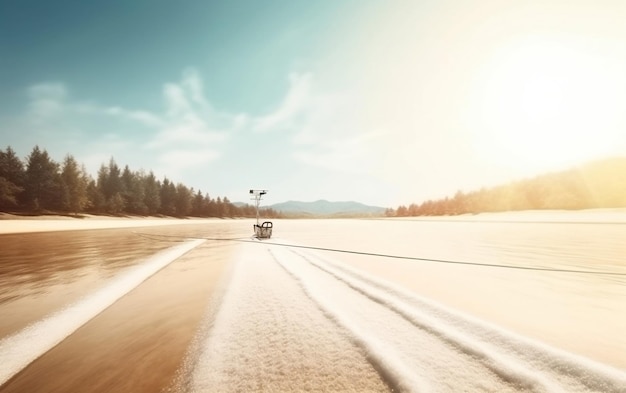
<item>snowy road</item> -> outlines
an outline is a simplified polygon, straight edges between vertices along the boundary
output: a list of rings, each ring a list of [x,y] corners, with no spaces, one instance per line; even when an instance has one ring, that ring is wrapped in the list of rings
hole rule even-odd
[[[179,387],[180,391],[201,392],[262,391],[355,391],[450,392],[466,391],[595,392],[626,392],[626,376],[623,372],[529,340],[449,309],[336,261],[329,260],[310,252],[260,243],[243,245],[233,270],[231,282],[211,326],[190,358],[189,373]]]
[[[140,236],[132,230],[94,231],[0,235],[0,376],[2,393],[27,392],[237,392],[329,391],[336,392],[485,392],[516,391],[539,392],[626,392],[625,331],[626,325],[626,282],[623,276],[526,271],[433,263],[436,259],[624,273],[626,225],[619,223],[553,223],[362,220],[286,220],[277,222],[275,237],[269,241],[245,243],[201,239],[248,238],[249,222],[241,221],[143,229]],[[425,260],[415,261],[278,246],[271,242],[419,257]],[[199,240],[181,243],[182,238]]]

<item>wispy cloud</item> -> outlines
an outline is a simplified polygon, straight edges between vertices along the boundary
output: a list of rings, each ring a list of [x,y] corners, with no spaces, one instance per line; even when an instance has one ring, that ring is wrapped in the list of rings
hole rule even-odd
[[[292,72],[289,76],[289,89],[281,103],[272,113],[254,117],[252,130],[256,132],[281,132],[291,140],[291,157],[297,163],[324,169],[339,173],[372,173],[372,169],[376,167],[375,147],[382,134],[364,122],[362,101],[351,93],[324,89],[316,84],[312,73],[297,74]]]
[[[156,115],[147,111],[137,110],[131,110],[116,106],[107,107],[99,105],[86,101],[78,100],[71,97],[65,84],[58,82],[48,82],[34,85],[28,88],[28,96],[29,100],[27,116],[31,118],[48,120],[62,115],[68,118],[80,115],[85,116],[102,115],[132,120],[142,123],[149,126],[157,126],[161,124],[160,118]]]
[[[341,138],[330,139],[308,144],[294,151],[293,157],[302,163],[327,169],[334,172],[365,173],[372,174],[376,172],[376,168],[378,164],[378,154],[372,148],[381,135],[375,132],[370,132]]]
[[[259,117],[255,119],[253,129],[259,132],[264,132],[282,130],[289,128],[294,127],[299,115],[305,112],[311,98],[312,74],[308,73],[301,74],[295,73],[289,74],[289,89],[284,99],[276,110],[268,114]]]
[[[181,169],[202,167],[217,159],[219,156],[216,151],[190,151],[186,149],[184,150],[174,150],[168,151],[160,155],[158,159],[160,163],[166,167]]]
[[[29,115],[36,119],[48,118],[54,116],[60,115],[65,108],[65,103],[68,93],[64,84],[56,82],[51,82],[34,85],[28,88],[28,96],[30,101],[28,107]]]
[[[147,126],[155,127],[159,127],[163,125],[162,119],[157,115],[153,113],[147,111],[141,110],[130,110],[115,106],[106,108],[101,108],[95,107],[94,110],[97,111],[102,111],[106,114],[111,116],[125,118],[131,120],[136,121],[143,124]]]
[[[162,87],[162,106],[161,110],[128,108],[120,105],[105,105],[74,97],[63,83],[42,83],[29,88],[28,118],[40,120],[33,127],[49,137],[52,132],[64,154],[71,151],[94,172],[112,156],[121,163],[128,164],[132,167],[154,170],[157,175],[183,181],[186,176],[200,176],[220,161],[223,171],[225,165],[242,167],[239,162],[265,147],[271,146],[284,154],[272,156],[275,166],[289,173],[299,171],[303,166],[338,174],[371,174],[377,170],[377,146],[383,138],[381,133],[364,123],[362,113],[361,101],[351,94],[324,88],[318,84],[312,73],[292,73],[288,75],[289,86],[273,111],[266,113],[245,112],[233,113],[216,110],[205,93],[201,75],[192,68],[184,71],[178,81],[164,83]],[[47,142],[41,142],[41,146],[49,146]]]
[[[51,148],[50,141],[58,142],[66,149],[73,145],[80,146],[81,151],[75,154],[83,155],[88,164],[95,164],[94,156],[98,158],[115,156],[119,158],[134,157],[138,162],[151,160],[139,160],[140,156],[149,155],[164,167],[154,169],[174,176],[179,171],[194,165],[204,165],[219,158],[224,143],[228,138],[230,130],[240,129],[248,124],[248,116],[243,114],[233,115],[215,112],[204,93],[202,79],[194,69],[188,69],[183,74],[180,81],[164,84],[162,93],[164,106],[161,111],[127,108],[117,105],[103,105],[79,98],[72,97],[67,87],[61,82],[48,82],[33,85],[27,89],[28,102],[27,109],[22,119],[35,143]]]
[[[218,157],[218,152],[212,147],[217,142],[223,141],[228,135],[228,130],[234,127],[238,120],[233,116],[215,113],[204,94],[202,81],[198,73],[192,70],[186,70],[180,83],[166,83],[163,89],[163,94],[166,106],[165,113],[160,117],[159,131],[156,135],[146,146],[150,149],[176,146],[181,147],[185,146],[194,150],[198,148],[211,149],[209,156]]]

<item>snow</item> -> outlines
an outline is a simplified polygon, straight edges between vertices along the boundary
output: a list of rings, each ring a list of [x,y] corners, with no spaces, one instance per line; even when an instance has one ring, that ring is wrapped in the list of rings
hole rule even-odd
[[[276,235],[288,237],[304,245],[424,258],[421,262],[341,253],[319,253],[336,258],[376,277],[385,279],[411,291],[521,334],[626,370],[626,340],[623,333],[626,329],[626,276],[554,273],[455,265],[431,262],[427,259],[593,271],[610,271],[626,275],[624,256],[626,252],[626,225],[561,223],[473,222],[381,220],[335,220],[320,222],[295,220],[276,222]]]
[[[625,392],[626,374],[622,371],[529,339],[449,308],[335,260],[307,251],[275,246],[259,242],[243,246],[227,291],[213,325],[195,357],[193,369],[183,390],[193,392],[270,391],[376,391],[390,389],[405,392],[427,391],[448,392],[466,391],[603,392]]]
[[[362,352],[352,344],[348,335],[336,327],[300,289],[297,283],[276,263],[267,250],[250,245],[244,245],[234,267],[233,276],[214,323],[202,345],[186,387],[180,389],[195,392],[262,391],[338,391],[355,392],[388,390]]]
[[[177,392],[242,392],[246,391],[443,392],[626,392],[626,371],[596,361],[611,361],[623,369],[625,280],[620,276],[541,273],[406,261],[321,252],[271,245],[275,242],[307,245],[450,260],[605,271],[626,272],[623,261],[625,228],[621,216],[594,225],[581,218],[562,222],[522,220],[522,214],[478,222],[451,222],[392,220],[280,221],[275,233],[288,233],[288,238],[242,244],[223,283],[220,296],[215,296],[174,385]],[[0,385],[163,267],[204,241],[195,239],[164,251],[127,270],[85,298],[0,341]],[[590,348],[589,353],[605,352],[608,356],[594,360],[563,350],[575,340],[569,351]]]

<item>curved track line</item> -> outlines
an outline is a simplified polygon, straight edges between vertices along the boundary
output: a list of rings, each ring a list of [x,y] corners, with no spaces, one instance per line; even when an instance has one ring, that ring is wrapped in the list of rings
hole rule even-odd
[[[489,361],[486,365],[499,363],[500,357],[491,354],[496,350],[512,354],[528,363],[536,364],[541,363],[545,368],[574,378],[589,389],[607,392],[626,392],[626,375],[619,370],[567,352],[507,331],[483,321],[448,309],[431,301],[427,300],[349,267],[339,263],[329,261],[317,256],[313,257],[292,251],[313,265],[333,276],[352,288],[375,301],[387,306],[421,327],[432,328],[434,334],[440,335],[451,343]],[[477,346],[471,340],[483,343]],[[554,391],[554,387],[550,386],[548,391]],[[504,370],[504,377],[509,370]]]
[[[0,342],[0,387],[32,362],[54,347],[90,320],[147,279],[181,256],[204,242],[204,240],[191,240],[157,253],[138,265],[130,268],[113,278],[103,287],[71,305],[37,322],[10,336],[3,338]]]
[[[305,292],[332,320],[355,336],[355,341],[369,353],[374,355],[374,359],[383,371],[383,376],[396,375],[393,379],[402,391],[412,391],[417,385],[428,386],[414,370],[407,369],[395,359],[396,354],[386,349],[382,352],[388,359],[379,359],[377,348],[384,347],[384,338],[362,329],[357,320],[351,321],[348,315],[351,311],[345,306],[340,306],[324,293],[332,288],[335,297],[348,296],[350,290],[362,296],[361,303],[366,299],[400,316],[415,327],[416,331],[407,335],[426,333],[435,337],[443,343],[474,359],[496,375],[504,382],[515,389],[543,392],[597,391],[610,392],[623,392],[626,385],[626,375],[619,370],[550,347],[511,333],[473,318],[465,316],[400,289],[382,280],[372,277],[339,263],[329,261],[309,253],[292,251],[291,257],[285,252],[273,252],[277,262],[297,280]],[[343,290],[337,283],[345,285]]]
[[[382,378],[395,390],[402,392],[409,392],[432,391],[431,387],[408,368],[392,353],[374,336],[367,333],[361,329],[346,317],[326,299],[325,299],[313,288],[309,284],[305,279],[288,266],[290,265],[283,261],[273,253],[272,254],[276,261],[286,272],[290,274],[303,290],[320,308],[324,314],[338,325],[350,332],[353,340],[360,347],[368,354],[368,358],[381,375]]]

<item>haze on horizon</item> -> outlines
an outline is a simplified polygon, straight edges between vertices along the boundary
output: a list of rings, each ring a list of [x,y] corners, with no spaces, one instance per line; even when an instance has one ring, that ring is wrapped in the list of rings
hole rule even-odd
[[[462,1],[383,2],[379,1],[259,2],[154,1],[87,3],[60,1],[0,3],[0,147],[12,146],[22,158],[37,144],[59,162],[69,152],[93,174],[112,157],[135,170],[144,168],[193,188],[245,202],[249,188],[268,188],[267,205],[288,200],[356,200],[370,205],[393,206],[435,198],[572,167],[591,160],[626,155],[626,3],[619,1]]]

